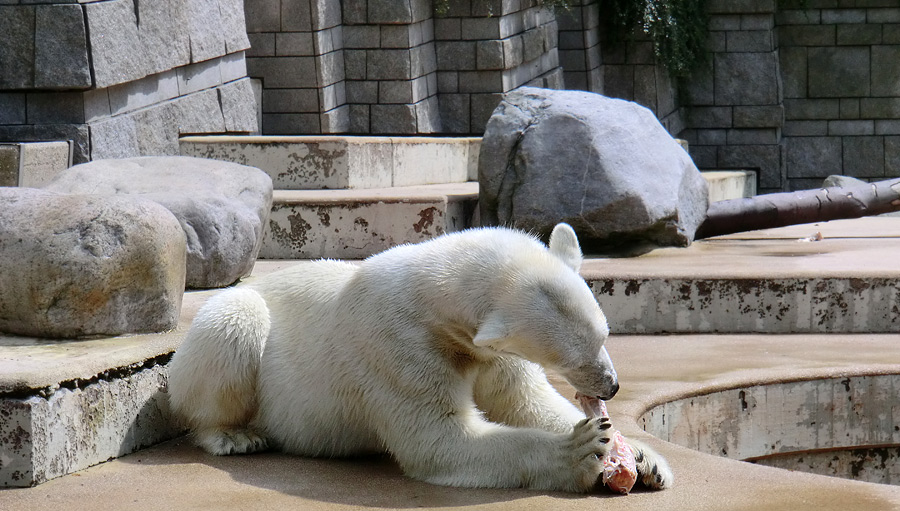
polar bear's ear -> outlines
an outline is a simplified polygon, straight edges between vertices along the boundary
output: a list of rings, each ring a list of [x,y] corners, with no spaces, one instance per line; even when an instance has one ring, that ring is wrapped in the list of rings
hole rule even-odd
[[[505,321],[499,313],[495,311],[488,314],[483,322],[480,326],[473,340],[474,344],[479,347],[487,347],[508,336],[508,329]]]
[[[559,223],[554,228],[551,234],[549,244],[549,251],[561,260],[575,271],[579,271],[583,257],[577,237],[572,227],[564,223]]]

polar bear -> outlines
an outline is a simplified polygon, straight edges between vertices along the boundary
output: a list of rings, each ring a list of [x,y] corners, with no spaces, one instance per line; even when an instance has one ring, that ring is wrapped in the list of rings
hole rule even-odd
[[[175,412],[187,421],[199,446],[213,454],[247,453],[270,447],[307,456],[339,457],[387,451],[408,476],[436,484],[471,487],[510,487],[585,492],[595,487],[613,430],[607,418],[588,418],[549,384],[544,368],[557,372],[582,394],[609,400],[618,390],[617,376],[604,345],[609,332],[604,315],[578,271],[583,258],[575,233],[567,224],[554,228],[548,247],[531,236],[506,228],[482,228],[446,235],[419,244],[399,246],[355,264],[330,260],[298,265],[215,295],[201,308],[169,367],[169,398]],[[638,462],[639,481],[658,490],[671,484],[672,474],[663,458],[645,446],[630,441]]]

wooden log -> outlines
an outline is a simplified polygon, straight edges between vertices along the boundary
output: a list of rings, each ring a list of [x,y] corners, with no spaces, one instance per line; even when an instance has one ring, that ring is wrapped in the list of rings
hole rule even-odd
[[[856,218],[881,214],[900,210],[900,179],[892,179],[855,186],[823,188],[819,189],[761,195],[749,198],[727,200],[711,203],[707,212],[707,218],[698,228],[694,239],[700,239],[740,232],[839,219]]]

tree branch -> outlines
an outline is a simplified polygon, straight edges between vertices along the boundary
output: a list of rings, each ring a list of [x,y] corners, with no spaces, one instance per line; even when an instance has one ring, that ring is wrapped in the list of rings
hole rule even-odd
[[[710,204],[706,220],[699,226],[694,239],[700,239],[740,232],[799,224],[876,215],[900,210],[900,179],[893,179],[849,187],[835,187],[784,193],[769,194],[748,198],[719,201]]]

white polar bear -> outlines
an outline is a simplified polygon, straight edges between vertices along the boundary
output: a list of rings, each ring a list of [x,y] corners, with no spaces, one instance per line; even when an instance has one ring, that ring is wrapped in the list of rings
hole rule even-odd
[[[541,366],[559,373],[582,394],[608,399],[618,391],[617,377],[603,344],[609,333],[605,317],[578,271],[583,257],[575,233],[567,224],[555,227],[548,248],[531,236],[503,228],[471,229],[415,245],[400,246],[369,258],[360,265],[327,260],[296,266],[267,276],[251,284],[224,291],[204,304],[170,365],[169,394],[174,410],[188,422],[200,446],[214,454],[247,453],[271,446],[290,453],[334,457],[388,451],[408,476],[437,484],[474,487],[513,487],[584,492],[595,487],[613,428],[606,418],[589,419],[550,385]],[[639,480],[651,488],[665,488],[673,479],[664,459],[646,447],[631,442],[638,461]]]

